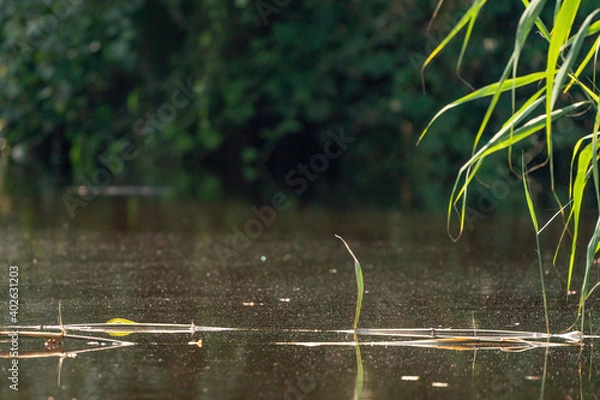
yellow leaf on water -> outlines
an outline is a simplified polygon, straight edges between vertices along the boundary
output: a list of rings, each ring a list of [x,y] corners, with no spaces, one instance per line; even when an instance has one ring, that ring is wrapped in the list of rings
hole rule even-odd
[[[114,318],[107,321],[107,324],[137,324],[137,322],[122,318]],[[110,336],[117,337],[126,336],[131,334],[132,332],[111,331],[107,331]]]
[[[137,322],[122,318],[113,318],[106,322],[109,324],[137,324]]]

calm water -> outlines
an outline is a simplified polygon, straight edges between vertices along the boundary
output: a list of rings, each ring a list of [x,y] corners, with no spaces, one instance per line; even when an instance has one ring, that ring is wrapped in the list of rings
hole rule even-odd
[[[135,341],[137,346],[110,348],[60,358],[45,347],[43,338],[19,338],[19,353],[36,355],[19,361],[19,392],[8,389],[10,358],[2,359],[0,398],[13,399],[351,399],[355,394],[358,369],[355,347],[344,345],[354,340],[351,335],[298,332],[293,329],[352,329],[356,292],[352,259],[334,233],[344,236],[363,265],[366,289],[360,328],[460,328],[520,330],[546,332],[534,242],[528,221],[504,218],[482,220],[455,245],[445,234],[445,216],[366,212],[346,214],[316,210],[284,210],[272,215],[262,214],[262,224],[247,204],[231,203],[213,206],[133,198],[98,198],[70,217],[60,200],[1,199],[0,242],[2,324],[10,325],[8,284],[9,265],[19,266],[19,324],[56,324],[60,300],[63,324],[100,323],[116,317],[150,323],[171,323],[253,329],[249,331],[137,335],[111,338]],[[466,350],[401,346],[360,346],[363,377],[361,399],[432,398],[539,398],[543,390],[546,398],[592,398],[600,396],[600,359],[592,345],[533,349],[519,352],[496,349]],[[573,322],[577,298],[565,298],[565,267],[546,265],[552,332],[562,332]],[[89,346],[86,341],[65,340],[64,349]],[[328,346],[293,346],[302,341],[330,342]],[[550,232],[546,249],[552,250],[553,237]],[[1,351],[5,355],[11,344],[3,342]],[[202,338],[202,347],[188,344]],[[248,226],[251,238],[242,236]]]

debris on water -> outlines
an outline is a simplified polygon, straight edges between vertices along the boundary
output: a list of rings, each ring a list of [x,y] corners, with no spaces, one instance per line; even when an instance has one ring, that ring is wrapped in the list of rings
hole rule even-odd
[[[582,342],[584,337],[583,338],[583,333],[579,331],[571,331],[573,332],[569,332],[562,334],[557,334],[556,336],[565,340],[572,342]]]
[[[260,257],[260,261],[265,262],[267,258],[267,257],[263,255]]]
[[[450,385],[448,383],[442,382],[434,382],[430,385],[433,387],[440,388],[446,388]]]
[[[418,376],[403,376],[402,375],[401,380],[406,381],[418,381],[420,377]]]
[[[250,302],[243,302],[242,304],[243,306],[247,306],[252,307],[256,305],[261,306],[265,305],[264,304],[263,302],[257,303],[256,303],[252,301]]]
[[[541,377],[539,376],[525,376],[524,379],[530,381],[537,381],[541,380]]]

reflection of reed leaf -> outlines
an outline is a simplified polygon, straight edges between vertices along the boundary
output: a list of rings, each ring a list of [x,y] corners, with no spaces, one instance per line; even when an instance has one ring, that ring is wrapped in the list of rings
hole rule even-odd
[[[357,300],[355,316],[353,328],[355,331],[357,328],[359,319],[362,305],[362,301],[364,293],[364,283],[362,271],[360,264],[358,260],[344,239],[340,236],[336,234],[335,237],[342,241],[355,262],[355,270],[357,285]]]

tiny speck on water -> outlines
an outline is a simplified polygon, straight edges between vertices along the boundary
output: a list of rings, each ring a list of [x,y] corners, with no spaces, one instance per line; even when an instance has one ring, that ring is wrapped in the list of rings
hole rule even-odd
[[[262,255],[260,258],[260,259],[262,262],[266,261],[267,257],[266,259],[266,256]]]
[[[524,379],[530,381],[537,381],[541,380],[541,377],[539,376],[525,376]]]
[[[329,273],[333,274],[337,273],[337,269],[331,269],[330,268]]]
[[[448,383],[442,382],[433,382],[431,386],[433,387],[440,388],[446,388],[450,385]]]

